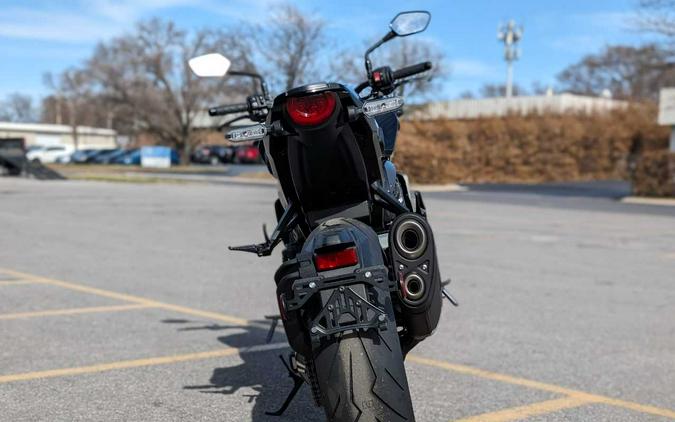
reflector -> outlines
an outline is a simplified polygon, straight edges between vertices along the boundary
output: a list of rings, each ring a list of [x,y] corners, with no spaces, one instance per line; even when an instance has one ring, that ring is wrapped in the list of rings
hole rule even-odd
[[[329,119],[335,108],[336,102],[334,94],[325,91],[324,93],[301,97],[293,97],[289,98],[286,107],[291,120],[296,124],[306,126],[318,125]]]
[[[315,263],[317,271],[322,271],[339,268],[356,265],[359,262],[357,252],[355,246],[338,251],[316,254],[315,257]]]

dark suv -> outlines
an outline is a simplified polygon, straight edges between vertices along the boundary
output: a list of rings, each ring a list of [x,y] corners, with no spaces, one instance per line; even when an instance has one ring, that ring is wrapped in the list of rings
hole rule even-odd
[[[204,145],[196,147],[191,156],[191,161],[195,163],[217,165],[223,163],[231,163],[233,160],[235,155],[235,151],[233,147],[217,145]]]
[[[19,175],[21,172],[25,162],[25,146],[24,139],[20,138],[0,138],[0,174],[6,173],[10,175]]]

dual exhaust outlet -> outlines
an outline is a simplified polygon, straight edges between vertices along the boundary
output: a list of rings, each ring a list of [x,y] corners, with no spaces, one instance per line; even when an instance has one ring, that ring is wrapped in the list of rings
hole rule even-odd
[[[415,262],[421,259],[426,252],[429,242],[429,237],[425,228],[416,219],[406,219],[397,225],[393,234],[395,248],[399,255],[409,261]],[[404,302],[410,305],[417,305],[424,299],[427,286],[424,276],[413,270],[402,278],[401,285],[401,295]],[[421,268],[426,270],[425,263]]]

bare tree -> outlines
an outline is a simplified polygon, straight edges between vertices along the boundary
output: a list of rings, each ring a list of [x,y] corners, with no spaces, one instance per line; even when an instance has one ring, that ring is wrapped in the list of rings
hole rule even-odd
[[[70,68],[64,71],[57,77],[49,73],[43,76],[45,84],[55,92],[55,102],[54,104],[57,109],[55,115],[58,124],[67,121],[71,128],[75,150],[79,148],[79,140],[77,127],[85,124],[96,125],[94,121],[95,115],[99,109],[92,106],[91,76],[87,69]],[[63,118],[65,113],[67,120]],[[65,110],[62,108],[65,104]]]
[[[317,68],[318,59],[328,43],[325,33],[325,22],[314,15],[304,13],[292,4],[288,3],[280,6],[271,16],[268,24],[249,29],[247,35],[255,40],[257,49],[265,64],[264,68],[273,86],[279,89],[287,90],[302,84],[313,82],[321,76],[321,72]]]
[[[675,38],[675,0],[640,0],[637,19],[637,27],[645,31],[660,34],[670,38]]]
[[[460,99],[474,99],[475,97],[474,93],[470,90],[465,90],[461,92],[458,97]]]
[[[662,47],[654,44],[650,44],[639,47],[627,46],[611,46],[606,48],[600,53],[586,56],[579,62],[568,67],[557,76],[562,89],[575,93],[591,95],[600,95],[605,90],[609,90],[614,98],[627,99],[643,99],[656,100],[660,87],[675,84],[675,67],[670,64],[671,53]]]
[[[186,160],[189,156],[195,120],[198,113],[220,101],[240,99],[243,89],[241,81],[232,80],[198,79],[190,70],[187,63],[190,58],[204,53],[226,50],[226,54],[237,56],[241,51],[235,35],[218,31],[202,30],[190,33],[176,27],[174,23],[155,19],[138,24],[133,33],[99,44],[86,67],[92,78],[94,90],[108,107],[114,107],[119,116],[118,123],[125,122],[128,130],[134,132],[142,131],[154,135],[162,142],[182,150],[182,159]]]
[[[506,95],[506,84],[486,84],[481,87],[480,92],[480,96],[484,98],[505,97]],[[527,95],[527,91],[522,87],[514,83],[513,88],[513,96],[520,96]]]
[[[28,95],[18,93],[14,93],[7,96],[5,100],[0,102],[0,120],[3,120],[13,122],[23,122],[21,123],[33,122],[37,120],[37,114],[33,104],[32,98]]]

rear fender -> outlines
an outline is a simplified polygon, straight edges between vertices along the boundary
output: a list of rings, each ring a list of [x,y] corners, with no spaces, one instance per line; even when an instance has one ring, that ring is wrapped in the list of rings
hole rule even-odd
[[[321,339],[347,330],[387,329],[396,330],[395,321],[391,299],[391,293],[396,283],[388,278],[388,270],[384,263],[383,252],[376,233],[368,226],[356,220],[344,218],[338,218],[321,223],[308,237],[301,251],[295,258],[284,263],[277,273],[277,294],[287,336],[293,349],[307,356]],[[317,272],[314,262],[315,253],[325,248],[339,247],[338,244],[356,248],[359,261],[356,265],[332,270]]]

